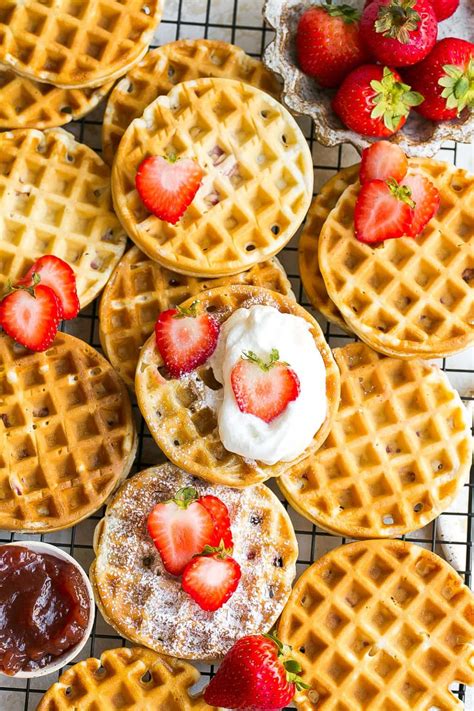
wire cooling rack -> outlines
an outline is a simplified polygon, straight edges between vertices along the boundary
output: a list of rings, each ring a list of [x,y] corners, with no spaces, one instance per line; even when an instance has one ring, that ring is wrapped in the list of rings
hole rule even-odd
[[[262,24],[262,0],[165,0],[165,12],[152,47],[181,38],[206,38],[223,40],[237,44],[253,56],[261,56],[272,35],[271,31]],[[470,480],[451,509],[425,528],[405,538],[446,556],[469,585],[473,585],[474,501],[474,471]],[[71,553],[87,571],[93,559],[92,539],[95,526],[102,516],[101,511],[74,528],[43,536],[24,536],[0,531],[0,542],[20,541],[24,538],[45,540]],[[34,680],[7,680],[4,676],[0,680],[0,711],[33,711],[47,688],[57,680],[58,673]],[[326,149],[315,141],[309,120],[301,119],[299,123],[310,145],[314,161],[315,193],[336,171],[357,161],[357,154],[349,145]],[[328,550],[346,542],[345,538],[333,536],[320,530],[298,514],[289,509],[299,542],[298,574]],[[460,393],[470,412],[474,414],[474,354],[473,350],[438,361]],[[93,632],[79,659],[100,655],[106,649],[124,645],[124,640],[109,627],[98,612]],[[140,442],[133,473],[162,461],[163,457],[154,443],[134,402]],[[100,131],[104,103],[89,116],[66,127],[79,139],[101,153]],[[66,329],[100,350],[98,331],[98,305],[97,300]],[[292,283],[294,291],[301,305],[311,310],[299,277],[297,259],[298,234],[280,256]],[[474,146],[449,143],[439,153],[440,159],[474,170]],[[315,313],[331,346],[336,347],[354,340]],[[454,692],[464,703],[466,711],[474,708],[474,696],[462,686],[455,685]],[[204,684],[213,672],[213,667],[199,665]]]

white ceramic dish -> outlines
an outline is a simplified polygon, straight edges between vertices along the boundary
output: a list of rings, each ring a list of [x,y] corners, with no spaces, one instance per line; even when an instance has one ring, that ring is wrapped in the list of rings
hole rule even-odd
[[[37,553],[49,554],[74,565],[80,572],[86,587],[90,604],[90,611],[88,624],[85,630],[82,640],[77,644],[45,667],[31,672],[25,671],[21,671],[14,675],[5,675],[0,670],[0,676],[10,679],[28,679],[35,678],[47,675],[57,671],[74,660],[84,647],[90,636],[94,622],[95,614],[95,605],[92,587],[86,573],[77,561],[70,555],[54,545],[38,541],[18,541],[1,545],[18,546],[26,548]]]

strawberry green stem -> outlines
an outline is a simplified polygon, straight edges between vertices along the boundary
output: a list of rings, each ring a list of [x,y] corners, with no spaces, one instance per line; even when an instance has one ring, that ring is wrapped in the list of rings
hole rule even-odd
[[[380,5],[378,12],[378,18],[375,23],[375,31],[386,37],[392,38],[397,40],[404,45],[410,42],[410,32],[417,30],[421,18],[418,12],[413,8],[416,4],[416,0],[393,0],[387,5]]]
[[[388,67],[384,67],[383,72],[383,76],[381,80],[374,80],[369,83],[375,94],[372,100],[374,107],[371,113],[372,118],[376,118],[383,117],[384,123],[387,128],[392,131],[396,131],[401,119],[408,115],[411,107],[418,105],[423,101],[424,97],[417,92],[411,91],[411,86],[396,80],[394,74]]]
[[[446,99],[446,107],[449,109],[456,109],[458,114],[465,108],[474,108],[474,59],[471,58],[467,66],[464,70],[460,67],[453,65],[443,65],[444,76],[439,79],[438,84],[443,87],[441,96]]]
[[[196,490],[192,487],[183,487],[176,492],[175,497],[171,499],[166,501],[165,503],[169,503],[173,502],[180,508],[184,510],[188,508],[190,504],[194,502],[198,499],[198,495]]]
[[[275,365],[279,362],[279,351],[276,349],[271,349],[269,360],[266,362],[261,358],[260,358],[252,351],[242,351],[242,359],[250,361],[257,365],[262,371],[267,372]]]
[[[278,651],[278,658],[285,669],[287,681],[294,684],[297,690],[308,689],[311,687],[303,681],[300,675],[302,668],[299,662],[289,656],[292,650],[291,646],[282,643],[274,632],[263,635],[267,638],[273,641],[277,647]]]

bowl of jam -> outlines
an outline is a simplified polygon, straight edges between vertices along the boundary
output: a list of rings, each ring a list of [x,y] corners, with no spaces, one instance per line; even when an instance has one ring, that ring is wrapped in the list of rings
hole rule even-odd
[[[84,570],[71,556],[53,545],[37,541],[28,541],[0,545],[0,674],[18,678],[31,678],[50,674],[73,660],[80,652],[90,636],[94,620],[95,610],[92,587]]]

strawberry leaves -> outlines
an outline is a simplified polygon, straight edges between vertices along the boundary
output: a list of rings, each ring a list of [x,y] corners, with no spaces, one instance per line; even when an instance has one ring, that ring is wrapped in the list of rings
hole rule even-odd
[[[371,111],[371,118],[375,119],[382,118],[387,129],[393,132],[396,131],[401,119],[407,117],[411,108],[422,103],[423,97],[420,93],[412,91],[409,85],[397,80],[392,71],[387,67],[383,67],[383,76],[381,80],[371,80],[370,85],[375,94],[371,100],[375,108]]]

